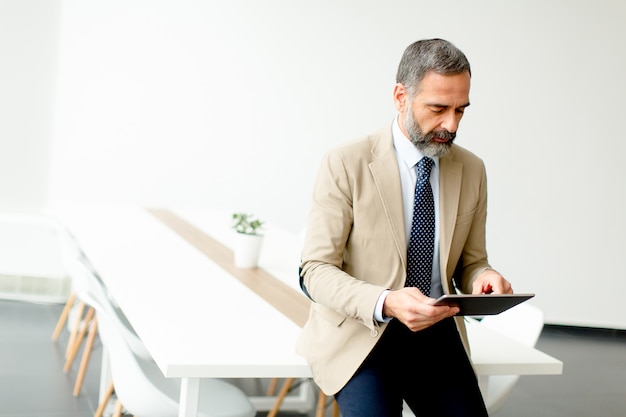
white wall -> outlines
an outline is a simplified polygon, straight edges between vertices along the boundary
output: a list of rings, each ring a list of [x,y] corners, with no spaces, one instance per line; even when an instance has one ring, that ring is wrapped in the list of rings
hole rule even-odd
[[[53,128],[54,92],[58,51],[58,36],[61,4],[61,0],[0,0],[0,210],[38,210],[47,204],[48,189],[49,154]]]
[[[619,1],[453,1],[273,0],[189,1],[117,0],[101,1],[65,0],[60,49],[58,113],[52,164],[51,193],[55,199],[118,200],[154,205],[193,205],[250,211],[297,232],[304,224],[313,180],[323,152],[338,143],[386,125],[394,116],[391,94],[397,64],[406,45],[422,37],[447,37],[465,51],[473,66],[472,107],[467,111],[457,141],[482,156],[488,168],[490,198],[488,244],[491,262],[513,282],[517,292],[537,292],[534,303],[542,307],[551,323],[626,328],[626,311],[618,307],[626,286],[622,257],[626,249],[625,164],[620,163],[626,147],[621,125],[626,87],[626,3]]]

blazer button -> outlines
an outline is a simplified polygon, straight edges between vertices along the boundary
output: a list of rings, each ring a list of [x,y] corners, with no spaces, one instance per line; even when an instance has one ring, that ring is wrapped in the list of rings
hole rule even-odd
[[[371,336],[373,337],[377,337],[378,335],[378,330],[374,329],[372,329],[371,332]]]

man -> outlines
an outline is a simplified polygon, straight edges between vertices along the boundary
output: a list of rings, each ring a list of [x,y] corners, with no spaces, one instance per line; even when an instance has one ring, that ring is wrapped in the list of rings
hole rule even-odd
[[[459,123],[469,104],[471,69],[465,55],[449,42],[439,39],[417,41],[407,48],[400,62],[393,97],[398,114],[391,125],[380,131],[328,153],[318,174],[302,253],[301,287],[313,301],[309,318],[298,341],[298,351],[307,358],[316,382],[327,395],[335,395],[343,417],[401,417],[403,399],[417,416],[488,416],[467,353],[465,329],[461,318],[453,318],[459,308],[430,305],[437,296],[459,290],[469,293],[513,293],[510,284],[488,264],[485,245],[486,201],[486,177],[483,162],[470,152],[453,143]]]

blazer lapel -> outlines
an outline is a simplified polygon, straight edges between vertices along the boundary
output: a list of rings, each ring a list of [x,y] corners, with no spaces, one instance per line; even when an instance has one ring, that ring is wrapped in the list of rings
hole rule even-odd
[[[386,215],[386,219],[391,230],[396,248],[405,268],[406,268],[406,234],[404,224],[404,214],[402,202],[402,195],[398,165],[393,146],[393,142],[391,132],[391,125],[380,133],[372,148],[373,161],[369,165],[370,170]]]
[[[440,159],[440,194],[439,198],[440,208],[440,264],[444,292],[449,293],[449,276],[453,271],[447,272],[447,266],[457,215],[459,203],[463,168],[462,163],[455,161],[453,155],[453,151]]]

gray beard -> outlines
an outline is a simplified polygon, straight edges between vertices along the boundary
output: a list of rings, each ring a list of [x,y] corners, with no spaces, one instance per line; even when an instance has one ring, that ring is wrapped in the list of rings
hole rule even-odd
[[[449,152],[454,140],[456,133],[452,133],[447,131],[434,131],[424,134],[413,116],[412,108],[408,108],[405,114],[405,128],[411,141],[421,153],[425,156],[433,158],[439,158],[445,155]],[[448,141],[444,143],[437,142],[433,139],[436,137],[448,139]]]

